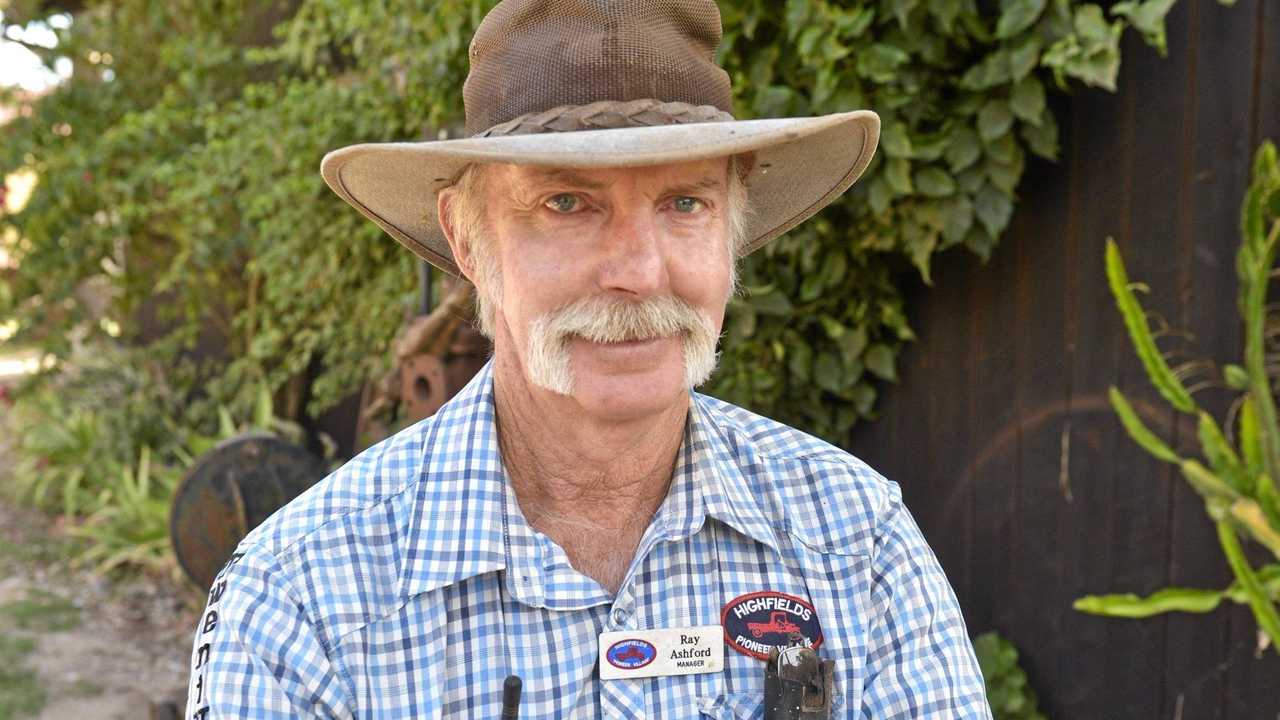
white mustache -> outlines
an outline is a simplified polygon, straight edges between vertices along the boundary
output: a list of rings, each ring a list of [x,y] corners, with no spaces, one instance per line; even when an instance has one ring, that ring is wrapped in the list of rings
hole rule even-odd
[[[601,343],[644,340],[681,333],[684,341],[685,379],[690,388],[704,382],[715,369],[717,338],[712,320],[689,303],[673,296],[663,296],[637,301],[605,296],[589,296],[541,316],[531,323],[529,337],[529,372],[535,384],[564,395],[572,394],[573,382],[567,342],[575,336]]]
[[[575,302],[540,318],[538,322],[545,320],[546,331],[562,339],[575,334],[593,342],[619,342],[648,339],[682,333],[714,332],[711,320],[688,303],[672,296],[663,296],[640,301],[628,301],[617,298],[593,296]]]

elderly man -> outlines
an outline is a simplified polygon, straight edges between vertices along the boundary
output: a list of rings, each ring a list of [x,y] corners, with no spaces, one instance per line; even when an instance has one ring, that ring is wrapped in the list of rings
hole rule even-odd
[[[725,306],[735,289],[735,261],[811,215],[854,183],[874,153],[879,118],[866,110],[809,118],[734,121],[727,77],[713,62],[721,21],[712,0],[553,0],[545,2],[506,0],[488,15],[473,40],[464,101],[470,138],[354,146],[327,155],[321,172],[336,192],[421,257],[475,282],[481,329],[493,339],[494,358],[461,393],[437,413],[361,454],[252,532],[216,579],[195,636],[187,717],[497,718],[507,676],[523,679],[520,713],[527,718],[695,718],[801,717],[764,709],[766,659],[806,648],[833,664],[829,682],[816,689],[826,718],[989,718],[982,682],[953,592],[892,483],[843,450],[744,410],[691,391],[712,373]]]

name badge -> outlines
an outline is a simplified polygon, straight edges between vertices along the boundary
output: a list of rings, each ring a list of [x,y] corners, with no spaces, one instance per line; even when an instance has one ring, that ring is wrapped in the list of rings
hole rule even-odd
[[[724,668],[723,629],[717,626],[707,626],[631,631],[615,631],[599,634],[599,667],[601,680],[707,673],[720,671]]]

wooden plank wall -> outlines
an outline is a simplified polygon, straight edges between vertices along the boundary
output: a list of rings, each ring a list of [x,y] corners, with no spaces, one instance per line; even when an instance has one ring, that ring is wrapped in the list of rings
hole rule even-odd
[[[1134,36],[1125,39],[1118,95],[1089,90],[1054,100],[1062,118],[1063,152],[1060,162],[1030,161],[1011,229],[986,266],[959,249],[938,258],[933,289],[916,284],[908,290],[911,320],[920,338],[900,358],[900,384],[884,390],[880,420],[855,427],[849,448],[899,484],[960,597],[971,633],[995,629],[1018,645],[1031,681],[1051,718],[1280,718],[1280,658],[1253,659],[1255,623],[1246,608],[1230,607],[1206,616],[1174,615],[1143,621],[1101,619],[1072,611],[1071,600],[1092,592],[1150,592],[1168,585],[1223,587],[1231,578],[1199,500],[1169,467],[1152,460],[1127,438],[1106,401],[1110,384],[1123,389],[1153,428],[1188,455],[1196,450],[1194,423],[1168,408],[1146,381],[1106,287],[1103,259],[1105,237],[1118,240],[1132,279],[1151,285],[1144,304],[1195,338],[1160,341],[1177,359],[1208,358],[1217,363],[1239,361],[1242,346],[1234,266],[1239,210],[1254,149],[1264,137],[1280,142],[1280,1],[1242,0],[1229,9],[1212,0],[1179,0],[1168,20],[1169,57],[1161,58]],[[1221,419],[1232,397],[1219,387],[1197,390],[1199,403]]]

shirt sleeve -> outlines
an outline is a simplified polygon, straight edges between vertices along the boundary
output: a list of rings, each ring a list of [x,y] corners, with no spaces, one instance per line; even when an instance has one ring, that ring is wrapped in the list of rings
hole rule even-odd
[[[936,558],[910,514],[895,491],[889,513],[878,534],[872,566],[871,601],[876,613],[871,623],[861,717],[868,720],[919,719],[991,718],[985,686],[955,594]]]
[[[277,719],[294,718],[349,718],[353,716],[339,674],[306,611],[285,582],[285,574],[272,556],[257,547],[235,553],[216,578],[195,632],[185,719],[208,720],[227,718]]]

